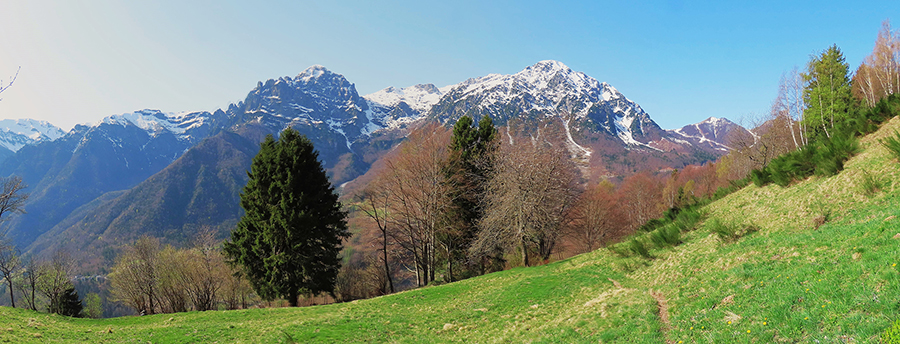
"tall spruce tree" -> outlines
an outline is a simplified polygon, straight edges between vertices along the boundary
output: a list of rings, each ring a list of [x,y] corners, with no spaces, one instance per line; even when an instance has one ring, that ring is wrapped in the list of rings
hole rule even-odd
[[[475,127],[473,118],[464,115],[454,125],[450,148],[450,156],[447,171],[448,179],[452,185],[451,189],[453,204],[449,212],[450,225],[456,230],[446,232],[441,239],[448,252],[448,275],[451,282],[453,278],[453,261],[465,259],[465,255],[471,243],[475,239],[477,232],[477,224],[483,215],[482,202],[487,175],[491,167],[487,158],[490,152],[496,148],[497,140],[497,131],[489,116],[483,116]]]
[[[346,215],[309,139],[288,127],[276,142],[271,135],[266,137],[252,163],[249,179],[240,196],[240,203],[245,212],[232,233],[231,240],[225,243],[224,250],[230,261],[241,265],[255,291],[264,299],[287,298],[291,306],[297,306],[299,294],[333,293],[335,280],[342,261],[338,255],[342,247],[342,240],[350,236],[346,223]]]
[[[841,51],[837,46],[833,45],[818,55],[812,57],[807,66],[807,71],[802,75],[806,84],[803,94],[804,100],[808,106],[804,113],[804,122],[811,132],[811,136],[824,135],[829,138],[834,130],[835,123],[839,124],[847,118],[851,103],[851,87],[849,75],[849,67]]]

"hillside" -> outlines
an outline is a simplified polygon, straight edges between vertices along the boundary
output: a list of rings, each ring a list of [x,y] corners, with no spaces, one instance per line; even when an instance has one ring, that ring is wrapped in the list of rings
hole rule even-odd
[[[787,188],[771,185],[761,188],[751,185],[705,207],[710,216],[696,230],[683,234],[684,243],[676,247],[650,251],[656,259],[622,258],[604,249],[539,267],[518,268],[441,286],[435,286],[362,301],[306,308],[257,309],[222,312],[198,312],[100,320],[72,319],[15,309],[0,308],[5,324],[0,327],[0,341],[123,342],[156,341],[169,342],[219,341],[230,342],[273,342],[291,338],[299,342],[452,342],[673,342],[873,342],[900,314],[900,274],[897,259],[900,253],[895,236],[900,232],[900,185],[894,182],[900,175],[900,166],[876,140],[900,128],[900,118],[895,117],[877,132],[862,140],[863,151],[848,162],[844,171],[831,178],[814,177]],[[727,245],[708,229],[714,222],[755,224],[762,229]],[[868,197],[861,186],[863,173],[873,175],[882,189]],[[815,228],[816,217],[826,222]]]

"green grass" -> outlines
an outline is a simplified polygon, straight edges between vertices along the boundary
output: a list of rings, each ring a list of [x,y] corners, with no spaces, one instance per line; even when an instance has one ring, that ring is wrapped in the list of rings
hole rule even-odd
[[[750,185],[701,209],[707,218],[693,225],[666,224],[682,232],[659,233],[655,246],[652,237],[639,237],[649,259],[638,254],[620,255],[604,249],[543,266],[514,269],[440,286],[424,288],[368,300],[316,307],[199,312],[97,320],[73,319],[16,309],[0,308],[0,342],[284,342],[288,337],[297,342],[417,342],[664,343],[747,343],[796,342],[807,343],[878,342],[900,315],[900,239],[894,239],[900,228],[900,166],[879,140],[900,127],[900,119],[894,118],[876,133],[860,140],[862,152],[846,162],[845,169],[833,177],[814,176],[786,187]],[[712,227],[717,223],[732,226],[738,234],[733,240],[721,240]],[[878,176],[879,192],[866,192],[866,175]]]

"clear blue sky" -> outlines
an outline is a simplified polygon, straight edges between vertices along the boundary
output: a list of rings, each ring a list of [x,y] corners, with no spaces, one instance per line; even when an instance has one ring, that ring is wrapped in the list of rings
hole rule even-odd
[[[67,130],[77,123],[95,122],[106,116],[147,108],[170,112],[219,109],[243,99],[259,80],[295,75],[316,63],[345,76],[364,95],[389,86],[404,87],[419,83],[433,83],[440,87],[490,73],[512,74],[540,60],[554,59],[613,86],[640,105],[664,128],[673,128],[714,116],[738,119],[743,115],[765,112],[775,96],[779,75],[795,66],[803,67],[811,54],[837,43],[854,70],[871,49],[883,19],[893,19],[895,28],[900,27],[900,3],[893,1],[571,1],[285,1],[281,2],[177,1],[0,1],[0,76],[5,84],[20,65],[22,69],[14,86],[0,96],[0,119],[29,118],[47,120]]]

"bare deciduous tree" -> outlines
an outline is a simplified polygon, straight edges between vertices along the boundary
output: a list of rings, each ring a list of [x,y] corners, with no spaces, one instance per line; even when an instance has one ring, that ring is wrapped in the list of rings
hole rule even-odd
[[[564,149],[559,145],[554,145],[540,137],[531,140],[524,138],[517,139],[518,145],[505,145],[495,152],[494,169],[486,185],[485,204],[485,214],[481,221],[478,235],[471,249],[476,256],[482,255],[491,250],[499,243],[508,249],[518,246],[521,251],[524,266],[530,266],[529,251],[531,246],[537,246],[538,255],[544,260],[549,259],[560,235],[566,212],[577,195],[578,174],[575,166]]]
[[[618,201],[615,196],[615,186],[606,179],[599,183],[588,187],[579,197],[569,214],[569,223],[567,227],[567,233],[577,246],[580,253],[589,252],[602,246],[617,235],[621,228],[621,216],[618,212]]]
[[[19,67],[16,72],[14,76],[12,76],[10,81],[4,85],[4,81],[0,80],[0,93],[1,93],[7,90],[15,81],[18,75],[21,68],[22,67]],[[1,101],[3,99],[1,98],[0,98]]]
[[[450,205],[444,168],[448,153],[449,131],[435,124],[430,124],[411,133],[407,141],[401,145],[397,154],[386,159],[385,164],[386,170],[379,175],[379,184],[387,191],[391,225],[395,230],[393,235],[396,243],[413,257],[418,286],[424,286],[434,280],[437,254],[436,248],[438,232],[442,230],[445,211]]]
[[[53,313],[60,313],[62,310],[61,297],[68,289],[72,287],[71,278],[72,271],[75,265],[74,259],[66,251],[57,251],[49,262],[41,264],[41,271],[37,289],[49,300],[48,312]]]
[[[158,298],[158,285],[157,257],[160,250],[158,240],[144,235],[132,245],[127,246],[122,254],[117,257],[116,262],[109,277],[111,282],[112,294],[120,301],[125,303],[141,313],[154,315]]]
[[[0,225],[12,215],[18,213],[24,213],[24,203],[28,198],[28,194],[21,191],[27,187],[20,177],[15,176],[3,179],[1,191],[0,189]],[[12,275],[21,266],[21,258],[18,249],[13,242],[12,239],[7,236],[7,232],[0,227],[0,271],[7,282],[12,307],[15,307],[14,291]],[[0,87],[0,93],[6,88]]]
[[[385,278],[390,294],[395,292],[390,268],[388,250],[389,242],[389,238],[387,214],[387,208],[389,204],[390,196],[387,189],[380,187],[376,180],[366,188],[360,196],[361,201],[361,207],[364,213],[375,222],[381,235],[381,252],[382,254],[381,261]]]

